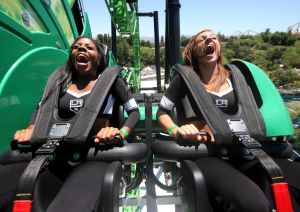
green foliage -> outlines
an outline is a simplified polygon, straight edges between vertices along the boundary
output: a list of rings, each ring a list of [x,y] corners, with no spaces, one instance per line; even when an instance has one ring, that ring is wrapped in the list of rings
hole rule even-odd
[[[299,81],[299,77],[298,74],[291,70],[288,70],[278,69],[271,72],[270,77],[274,84],[278,87],[288,88],[293,86],[293,83],[298,79]]]
[[[147,41],[141,40],[141,46],[143,47],[147,47],[151,48],[152,46],[150,42],[151,41]]]
[[[141,47],[141,56],[143,63],[143,64],[147,65],[154,64],[155,53],[154,49],[147,47]]]
[[[299,58],[300,52],[300,42],[297,42],[295,46],[289,48],[289,50],[284,52],[283,56],[283,60],[285,64],[286,64],[290,67],[292,67],[300,69],[300,56]]]
[[[226,37],[224,35],[222,41],[227,40],[223,44],[223,51],[226,61],[230,61],[234,59],[240,59],[248,61],[255,64],[264,70],[271,78],[274,82],[276,86],[285,86],[284,89],[296,88],[300,88],[299,74],[300,64],[300,36],[294,35],[289,32],[279,32],[271,33],[269,29],[266,29],[266,31],[260,34],[254,36],[250,35],[246,35],[238,37],[234,36]]]
[[[98,34],[96,39],[100,41],[100,42],[106,44],[111,50],[111,37],[107,34]]]
[[[127,66],[132,66],[132,59],[129,58],[132,58],[132,48],[131,50],[130,46],[126,40],[121,39],[118,43],[117,56],[117,60],[118,64],[123,65],[129,67]]]
[[[188,43],[190,39],[190,37],[183,35],[182,35],[180,39],[180,46],[185,47]]]

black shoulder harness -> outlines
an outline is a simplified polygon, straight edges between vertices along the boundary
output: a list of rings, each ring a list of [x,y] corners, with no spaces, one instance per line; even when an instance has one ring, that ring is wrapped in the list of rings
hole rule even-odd
[[[89,96],[86,102],[79,112],[71,120],[61,120],[58,116],[58,102],[61,86],[57,86],[54,91],[44,103],[40,105],[31,141],[32,146],[41,146],[48,139],[62,139],[64,143],[71,143],[74,145],[79,145],[85,143],[90,131],[108,93],[113,83],[116,79],[119,73],[122,68],[119,66],[113,66],[105,69],[102,73]],[[49,89],[55,87],[58,79],[60,77],[58,68],[49,78],[44,93],[43,98],[49,91]]]
[[[231,64],[227,65],[228,69],[230,69],[230,73],[232,74],[233,84],[235,90],[236,96],[238,103],[238,110],[236,114],[232,115],[228,115],[219,110],[212,102],[210,97],[203,86],[197,74],[192,70],[183,65],[178,64],[173,67],[181,74],[181,75],[190,91],[197,105],[203,116],[210,128],[215,138],[218,143],[226,144],[230,144],[233,140],[234,135],[231,128],[231,125],[240,124],[245,124],[249,132],[251,137],[257,140],[263,140],[265,137],[265,127],[263,119],[253,97],[251,90],[248,86],[246,81],[239,69],[235,65]]]

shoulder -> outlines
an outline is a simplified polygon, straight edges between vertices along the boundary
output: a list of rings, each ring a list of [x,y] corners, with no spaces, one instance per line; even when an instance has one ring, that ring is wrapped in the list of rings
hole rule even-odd
[[[130,93],[130,89],[126,82],[124,80],[121,76],[118,76],[115,81],[111,89],[112,95],[116,97],[127,96],[128,96],[128,93]]]
[[[180,91],[186,87],[185,83],[180,74],[179,74],[175,76],[170,83],[170,84],[168,88],[168,90],[174,90],[176,93],[176,91]]]
[[[124,88],[128,87],[128,86],[124,79],[119,75],[118,75],[114,83],[114,87],[117,88]]]

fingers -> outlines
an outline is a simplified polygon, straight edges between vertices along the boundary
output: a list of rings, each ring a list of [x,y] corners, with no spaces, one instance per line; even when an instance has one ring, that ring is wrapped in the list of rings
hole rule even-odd
[[[30,140],[32,133],[33,129],[30,129],[26,128],[28,129],[19,130],[15,132],[14,136],[14,140],[21,143],[22,142],[28,142]]]
[[[177,136],[183,139],[183,140],[196,141],[203,141],[203,135],[202,137],[199,133],[199,131],[195,125],[193,124],[186,124],[188,125],[184,125],[179,128],[178,128],[177,132]]]
[[[115,138],[116,134],[118,134],[119,131],[118,128],[110,127],[104,127],[106,128],[102,128],[97,134],[95,139],[94,140],[95,143],[107,142],[111,141]]]

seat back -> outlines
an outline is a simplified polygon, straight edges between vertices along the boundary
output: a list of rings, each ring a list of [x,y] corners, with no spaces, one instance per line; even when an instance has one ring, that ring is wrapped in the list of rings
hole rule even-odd
[[[245,77],[246,80],[252,91],[254,97],[262,115],[266,126],[266,137],[285,136],[294,134],[294,131],[291,119],[287,110],[284,102],[282,98],[273,83],[263,70],[251,63],[244,61],[233,61],[232,63],[238,67]]]

